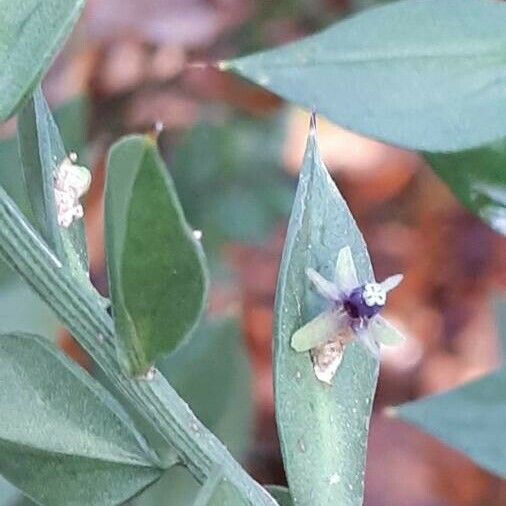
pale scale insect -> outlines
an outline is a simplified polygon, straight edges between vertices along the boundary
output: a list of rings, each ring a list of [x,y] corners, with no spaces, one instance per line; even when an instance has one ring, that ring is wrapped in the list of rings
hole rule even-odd
[[[313,269],[309,268],[307,274],[318,293],[330,302],[330,308],[317,316],[294,333],[291,342],[292,347],[299,352],[310,351],[316,377],[322,382],[330,384],[341,362],[346,345],[356,338],[375,358],[379,358],[379,344],[394,345],[404,341],[404,336],[391,324],[378,313],[386,303],[388,292],[398,286],[404,277],[399,274],[389,277],[380,283],[372,282],[361,285],[358,280],[350,247],[346,246],[339,251],[336,266],[334,282],[329,281]]]
[[[82,218],[84,214],[83,208],[78,199],[88,191],[91,181],[91,175],[89,170],[85,167],[74,164],[77,160],[75,153],[70,153],[60,164],[56,170],[54,176],[54,190],[55,202],[57,210],[57,217],[58,225],[67,229],[72,224],[74,220]]]

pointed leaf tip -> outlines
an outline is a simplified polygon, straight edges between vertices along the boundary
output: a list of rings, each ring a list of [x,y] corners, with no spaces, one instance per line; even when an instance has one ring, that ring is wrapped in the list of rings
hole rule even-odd
[[[317,123],[316,116],[316,112],[313,110],[310,117],[309,132],[310,135],[312,136],[316,136]]]
[[[364,421],[369,419],[377,378],[378,364],[361,346],[354,343],[347,344],[342,362],[329,387],[316,378],[310,353],[295,353],[291,345],[292,335],[305,324],[327,309],[329,303],[316,295],[306,276],[306,270],[311,267],[328,280],[334,275],[338,251],[350,246],[359,283],[373,282],[373,274],[364,241],[349,210],[321,160],[316,143],[310,133],[287,234],[280,270],[276,295],[274,335],[274,372],[276,412],[284,463],[294,504],[332,506],[336,504],[357,505],[362,503],[363,491],[363,469],[368,428]],[[340,481],[329,488],[329,476],[341,476]],[[310,401],[314,409],[303,409]]]

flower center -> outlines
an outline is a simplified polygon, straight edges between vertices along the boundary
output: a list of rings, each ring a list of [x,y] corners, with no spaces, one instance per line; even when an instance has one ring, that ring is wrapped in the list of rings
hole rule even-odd
[[[351,319],[367,318],[368,319],[377,314],[386,303],[386,293],[380,285],[376,283],[368,283],[353,290],[347,298],[343,302],[344,308]]]

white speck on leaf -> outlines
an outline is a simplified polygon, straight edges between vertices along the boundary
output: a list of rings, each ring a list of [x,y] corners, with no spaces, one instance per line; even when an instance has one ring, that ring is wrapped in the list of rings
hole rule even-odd
[[[270,80],[268,76],[264,75],[260,76],[259,75],[258,82],[261,86],[267,86],[270,82]]]
[[[143,375],[138,376],[137,379],[141,381],[148,381],[148,382],[153,380],[155,376],[156,372],[156,368],[154,367],[152,367]]]
[[[339,483],[340,479],[339,475],[337,473],[333,473],[329,478],[329,483],[330,485],[334,485],[338,483]]]

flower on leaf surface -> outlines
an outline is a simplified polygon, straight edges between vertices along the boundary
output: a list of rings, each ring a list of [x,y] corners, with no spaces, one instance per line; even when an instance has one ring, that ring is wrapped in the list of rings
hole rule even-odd
[[[335,280],[330,282],[313,269],[309,268],[306,273],[319,294],[330,302],[330,307],[295,332],[291,341],[292,348],[299,352],[311,351],[315,375],[320,381],[330,384],[341,362],[345,346],[356,338],[375,358],[379,358],[380,344],[393,345],[403,342],[405,338],[395,327],[378,313],[385,306],[388,292],[396,287],[404,277],[400,274],[389,277],[380,283],[371,282],[361,285],[358,279],[350,247],[340,249],[336,263]]]

